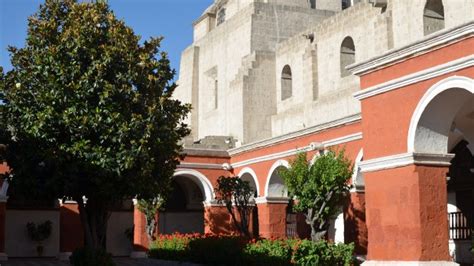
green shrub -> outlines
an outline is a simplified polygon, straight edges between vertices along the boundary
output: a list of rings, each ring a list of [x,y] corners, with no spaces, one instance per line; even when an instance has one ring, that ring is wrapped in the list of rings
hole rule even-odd
[[[76,266],[95,266],[99,265],[104,266],[114,266],[115,264],[112,259],[111,254],[102,249],[94,249],[86,247],[82,248],[79,248],[74,251],[70,257],[70,261],[71,265]]]
[[[354,244],[333,244],[326,241],[311,242],[307,240],[303,240],[298,245],[294,253],[293,258],[294,264],[304,266],[320,265],[324,266],[341,265],[347,266],[353,264],[353,257]]]
[[[263,239],[254,243],[250,243],[245,247],[244,252],[244,256],[246,265],[265,265],[282,266],[291,265],[291,259],[293,251],[293,246],[290,241],[282,240],[273,240]]]
[[[344,266],[353,264],[353,252],[354,248],[353,244],[333,244],[325,241],[313,242],[307,240],[289,239],[283,240],[265,239],[248,241],[247,239],[238,236],[187,234],[189,235],[174,234],[172,235],[160,235],[157,240],[151,244],[148,257],[166,260],[185,261],[209,265],[260,265],[283,266],[291,265],[326,266],[340,265]]]
[[[183,261],[189,260],[189,242],[192,237],[188,235],[172,234],[174,235],[160,235],[150,246],[148,253],[149,257],[154,258],[166,260]]]

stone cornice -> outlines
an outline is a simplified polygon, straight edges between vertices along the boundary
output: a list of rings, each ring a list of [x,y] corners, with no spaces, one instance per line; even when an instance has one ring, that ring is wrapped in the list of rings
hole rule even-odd
[[[418,54],[425,52],[434,48],[474,34],[474,20],[455,28],[446,29],[426,37],[419,41],[403,46],[403,47],[391,50],[384,54],[370,59],[366,61],[348,66],[346,69],[356,75],[364,75],[385,66],[412,56]]]
[[[227,151],[225,150],[211,149],[195,148],[185,147],[183,151],[183,154],[187,156],[191,156],[210,157],[224,158],[228,158],[230,157]]]
[[[447,166],[451,165],[450,161],[454,158],[454,154],[438,154],[416,153],[402,153],[404,154],[399,154],[383,157],[368,160],[360,162],[359,167],[361,168],[361,172],[371,172],[390,169],[402,167],[414,164],[417,165]]]
[[[243,145],[241,147],[230,149],[228,151],[229,155],[234,156],[241,153],[274,145],[293,139],[301,137],[323,131],[332,128],[354,123],[360,121],[361,117],[360,113],[346,117],[329,122],[294,132],[271,138]]]
[[[446,74],[460,70],[469,67],[474,66],[474,55],[464,57],[444,64],[421,71],[405,76],[368,88],[355,93],[353,95],[356,99],[361,100],[394,90],[403,87],[440,76]]]
[[[255,199],[255,203],[258,204],[268,204],[266,203],[275,204],[288,204],[290,199],[291,198],[285,197],[259,197]]]
[[[186,169],[212,169],[223,170],[227,170],[226,165],[227,164],[221,164],[203,163],[195,163],[181,162],[177,167],[177,168]]]

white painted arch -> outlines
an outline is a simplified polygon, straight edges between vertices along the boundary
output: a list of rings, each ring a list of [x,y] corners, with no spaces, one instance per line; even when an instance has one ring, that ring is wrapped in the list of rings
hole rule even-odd
[[[174,173],[173,178],[177,177],[178,176],[182,176],[188,178],[194,182],[201,190],[204,196],[204,200],[207,204],[208,203],[212,202],[215,198],[213,186],[206,176],[201,173],[198,171],[190,169],[182,169],[178,170]]]
[[[253,169],[250,168],[250,167],[246,167],[242,169],[241,170],[238,175],[240,179],[245,174],[249,174],[252,178],[254,182],[256,188],[257,196],[260,196],[260,191],[259,182],[256,174]]]
[[[270,196],[269,193],[270,182],[273,174],[277,169],[277,168],[282,167],[290,168],[290,165],[288,161],[282,159],[277,161],[271,166],[271,167],[268,173],[266,181],[265,190],[265,197],[269,197]],[[283,196],[281,197],[287,197],[285,196],[281,195]]]
[[[365,183],[364,179],[363,174],[361,171],[360,163],[362,162],[363,158],[363,149],[360,149],[360,150],[354,162],[352,178],[352,183],[353,189],[352,187],[351,191],[363,191],[365,187]]]
[[[460,93],[470,94],[474,94],[474,82],[472,78],[461,76],[453,76],[442,80],[433,85],[424,95],[421,99],[416,108],[411,119],[407,139],[407,151],[410,152],[447,153],[447,135],[445,142],[441,136],[436,136],[437,132],[430,132],[427,130],[422,131],[420,121],[425,112],[429,106],[435,99],[437,96],[450,90],[456,90]],[[448,122],[454,120],[455,109],[451,110],[445,109],[442,114],[445,116],[436,118],[440,121]],[[463,97],[457,96],[450,105],[453,108],[460,108],[459,103],[462,103]],[[433,139],[437,139],[436,138],[445,143],[433,143]],[[434,147],[430,150],[424,150],[419,148],[431,147]],[[431,138],[425,138],[427,137],[433,137]],[[437,148],[434,146],[440,146]]]

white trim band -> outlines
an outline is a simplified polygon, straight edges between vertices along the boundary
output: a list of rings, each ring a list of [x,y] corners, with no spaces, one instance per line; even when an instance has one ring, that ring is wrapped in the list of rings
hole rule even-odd
[[[474,20],[468,23],[455,28],[450,28],[428,36],[419,41],[407,45],[403,47],[391,50],[382,55],[363,62],[348,66],[346,69],[356,75],[363,75],[383,66],[387,65],[399,60],[406,58],[415,54],[419,54],[435,47],[448,43],[452,41],[474,33]]]
[[[288,204],[290,199],[291,198],[285,197],[258,197],[256,198],[255,199],[255,203],[258,204],[268,204],[266,203],[275,204]]]
[[[296,154],[302,152],[312,151],[316,149],[322,149],[333,146],[346,143],[353,141],[362,139],[362,133],[358,132],[350,135],[345,136],[322,142],[322,143],[313,142],[306,146],[299,148],[292,149],[280,152],[262,156],[238,162],[232,163],[232,167],[236,168],[253,164],[267,161],[279,159],[291,156]]]
[[[213,169],[224,170],[228,170],[228,163],[226,166],[226,163],[222,164],[201,163],[195,163],[181,162],[177,167],[177,168],[184,169]]]
[[[361,100],[404,87],[423,81],[427,80],[443,75],[463,69],[469,67],[474,66],[474,55],[470,55],[444,64],[411,74],[365,89],[355,93],[353,95],[357,100]]]
[[[360,162],[359,167],[361,168],[361,172],[371,172],[390,169],[402,167],[414,164],[419,165],[448,166],[451,165],[450,161],[454,158],[454,154],[437,154],[415,153],[404,153],[369,160]]]
[[[204,207],[225,207],[225,204],[222,202],[220,202],[214,199],[215,200],[208,201],[204,201],[203,204]]]

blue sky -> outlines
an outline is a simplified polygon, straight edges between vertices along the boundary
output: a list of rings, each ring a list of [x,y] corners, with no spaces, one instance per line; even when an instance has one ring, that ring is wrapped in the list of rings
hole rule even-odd
[[[134,29],[135,33],[146,39],[151,36],[164,36],[165,39],[162,44],[162,49],[168,52],[172,66],[178,73],[180,56],[182,50],[192,43],[192,22],[197,19],[207,6],[211,4],[214,0],[109,0],[109,4],[117,16],[125,21],[127,25]],[[9,44],[18,47],[23,47],[26,35],[27,21],[27,17],[32,14],[37,10],[40,3],[45,2],[42,0],[0,0],[0,64],[6,71],[11,69],[8,53],[6,49]]]

